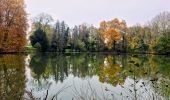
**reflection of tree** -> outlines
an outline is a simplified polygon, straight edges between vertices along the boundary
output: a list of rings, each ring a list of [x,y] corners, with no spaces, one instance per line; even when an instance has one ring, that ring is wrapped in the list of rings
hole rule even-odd
[[[169,58],[165,57],[161,58],[161,57],[146,55],[136,55],[128,56],[130,55],[124,56],[117,55],[111,56],[107,56],[103,54],[90,54],[90,55],[81,53],[83,54],[52,54],[44,55],[37,54],[32,57],[30,64],[30,66],[34,74],[33,75],[35,79],[44,80],[51,78],[54,78],[57,83],[58,81],[63,82],[70,74],[76,77],[84,78],[87,77],[91,77],[95,75],[99,75],[99,81],[103,83],[105,82],[110,84],[114,86],[120,86],[122,90],[122,92],[117,94],[124,96],[126,96],[126,98],[135,99],[145,98],[146,99],[143,95],[148,96],[151,98],[158,96],[159,97],[167,97],[170,95],[169,82],[169,68],[166,67],[170,65],[169,62]],[[129,82],[125,82],[125,80],[127,81]]]
[[[36,90],[47,89],[49,88],[47,87],[49,87],[51,83],[49,83],[47,79],[48,79],[50,74],[51,74],[51,70],[49,66],[49,58],[48,54],[38,53],[37,53],[32,56],[32,57],[29,65],[32,71],[32,73],[31,73],[34,79],[37,79],[33,82],[35,82],[34,85],[38,85],[38,88],[37,86]],[[32,81],[31,83],[33,83]],[[36,83],[38,84],[35,84]]]
[[[21,100],[24,94],[25,86],[25,68],[24,64],[25,66],[24,57],[21,55],[4,55],[0,56],[0,94],[1,100]]]
[[[39,79],[42,75],[44,79],[46,75],[44,74],[46,70],[46,68],[48,64],[48,58],[47,54],[37,54],[33,56],[30,62],[30,67],[33,71],[34,73],[34,77],[36,77],[39,81]]]
[[[169,68],[170,64],[170,57],[166,56],[155,56],[153,60],[155,63],[156,61],[155,65],[160,66],[158,68],[160,72],[161,73],[165,76],[170,79],[170,66]]]
[[[87,73],[88,71],[88,64],[87,60],[89,59],[85,58],[88,56],[83,54],[78,54],[76,55],[72,55],[72,60],[71,58],[70,62],[72,66],[72,71],[74,76],[83,77],[84,77],[89,74]]]
[[[154,62],[157,62],[155,63],[158,67],[158,71],[157,74],[162,76],[160,77],[159,78],[158,82],[153,83],[153,87],[157,93],[163,96],[164,98],[165,96],[167,100],[168,99],[170,98],[170,80],[169,82],[170,78],[170,66],[169,68],[170,64],[170,57],[166,56],[155,56],[153,59]]]
[[[126,98],[138,100],[138,99],[155,98],[159,99],[163,97],[164,98],[169,98],[170,94],[170,82],[168,77],[169,73],[168,73],[170,70],[166,67],[170,65],[167,57],[159,58],[161,57],[142,55],[131,55],[133,56],[129,56],[122,58],[120,56],[114,57],[116,56],[108,56],[100,67],[99,78],[99,79],[101,82],[105,82],[113,85],[113,86],[117,86],[118,84],[121,88],[123,90],[119,93],[118,94]],[[128,82],[124,83],[125,78]]]
[[[155,56],[147,55],[149,56],[143,55],[136,55],[134,56],[129,56],[128,61],[124,70],[124,71],[126,74],[128,76],[133,80],[130,84],[128,89],[131,89],[131,93],[132,93],[134,98],[136,99],[145,98],[146,96],[151,99],[151,98],[160,99],[162,96],[163,98],[165,97],[163,91],[166,89],[161,88],[161,85],[167,86],[166,85],[165,79],[163,83],[162,80],[164,79],[163,74],[165,72],[161,73],[160,72],[159,68],[163,68],[157,64],[154,60],[157,57]]]
[[[96,63],[98,62],[93,61],[97,59],[96,56],[96,55],[79,54],[77,54],[75,55],[71,55],[70,63],[72,66],[72,72],[74,76],[77,76],[83,78],[87,76],[90,76],[91,77],[96,74],[96,72],[99,67],[98,68],[99,64]]]
[[[52,68],[54,77],[55,77],[56,83],[59,79],[62,83],[67,76],[68,78],[68,75],[69,71],[68,73],[69,63],[68,65],[69,60],[67,56],[63,56],[63,54],[54,54],[56,55],[52,55],[50,56],[51,60],[51,67],[49,68]]]
[[[84,78],[88,76],[88,77],[92,77],[92,76],[96,75],[99,70],[99,67],[102,62],[104,58],[104,55],[90,54],[72,54],[70,57],[70,63],[68,64],[72,65],[70,67],[71,72],[74,76],[78,76],[79,77]]]
[[[77,76],[83,78],[87,76],[91,76],[96,75],[102,60],[104,58],[103,55],[98,55],[94,54],[90,55],[84,54],[61,54],[55,53],[57,54],[36,54],[32,56],[30,63],[30,68],[31,68],[33,72],[33,76],[34,78],[39,80],[40,82],[42,79],[46,79],[52,76],[53,76],[56,82],[60,81],[62,82],[67,78],[69,74],[74,74],[72,75]]]
[[[100,67],[99,80],[102,82],[106,82],[112,84],[114,86],[118,85],[119,84],[123,84],[125,80],[126,79],[122,76],[121,72],[121,68],[122,69],[120,64],[117,63],[115,59],[114,60],[112,56],[109,56],[105,59],[104,64],[103,63]]]
[[[92,54],[88,57],[90,58],[86,58],[89,59],[88,62],[89,66],[90,65],[88,69],[89,69],[88,72],[89,72],[89,76],[91,76],[91,77],[99,73],[100,69],[100,65],[102,64],[105,57],[105,55],[101,54]]]

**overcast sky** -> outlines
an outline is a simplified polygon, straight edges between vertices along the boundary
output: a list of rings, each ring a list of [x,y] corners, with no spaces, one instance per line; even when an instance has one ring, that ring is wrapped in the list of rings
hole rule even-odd
[[[43,12],[49,14],[56,20],[63,20],[70,26],[78,25],[83,23],[85,22],[89,24],[93,24],[96,26],[98,26],[101,20],[110,20],[114,18],[125,19],[128,25],[133,25],[137,23],[143,24],[152,19],[153,17],[161,12],[166,11],[170,11],[170,0],[25,0],[26,2],[26,9],[29,15],[29,19]]]

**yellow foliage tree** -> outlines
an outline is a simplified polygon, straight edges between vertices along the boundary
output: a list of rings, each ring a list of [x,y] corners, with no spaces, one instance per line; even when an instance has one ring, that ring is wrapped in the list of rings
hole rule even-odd
[[[102,38],[104,42],[105,42],[107,47],[110,49],[113,47],[113,43],[116,42],[120,41],[121,37],[121,34],[113,28],[112,28],[107,31],[100,34],[102,34]]]
[[[102,39],[108,48],[111,49],[114,45],[114,49],[115,49],[115,45],[117,41],[118,42],[120,41],[122,37],[121,32],[126,32],[127,28],[127,26],[125,20],[124,20],[121,22],[116,18],[112,20],[107,22],[106,21],[102,21],[100,24],[100,28],[99,29],[101,36]]]

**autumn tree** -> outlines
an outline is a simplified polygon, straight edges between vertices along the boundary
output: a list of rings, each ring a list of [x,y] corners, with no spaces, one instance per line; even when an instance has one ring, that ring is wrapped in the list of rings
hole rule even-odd
[[[121,38],[123,37],[126,32],[127,28],[126,22],[123,20],[121,23],[116,17],[115,19],[107,22],[106,21],[102,21],[100,24],[100,28],[99,28],[101,36],[102,39],[108,48],[111,49],[113,46],[115,51],[115,47],[116,43],[120,42]]]
[[[0,0],[0,51],[3,52],[17,52],[22,51],[26,43],[26,37],[27,19],[27,15],[25,11],[25,7],[24,0]]]

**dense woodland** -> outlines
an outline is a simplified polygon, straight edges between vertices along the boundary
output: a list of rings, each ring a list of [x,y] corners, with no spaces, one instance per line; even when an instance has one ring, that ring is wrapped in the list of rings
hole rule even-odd
[[[40,14],[34,18],[33,18],[31,26],[31,31],[27,33],[28,26],[27,15],[25,8],[24,0],[1,0],[0,3],[0,52],[24,52],[30,50],[41,52],[104,52],[135,53],[149,53],[170,54],[170,12],[163,12],[154,17],[151,21],[148,22],[144,25],[137,24],[133,26],[128,26],[128,24],[125,20],[121,20],[117,18],[114,18],[108,21],[103,21],[99,22],[100,27],[96,27],[90,24],[84,23],[80,25],[75,25],[73,28],[68,26],[65,21],[58,21],[54,22],[54,19],[50,15],[43,13]]]

